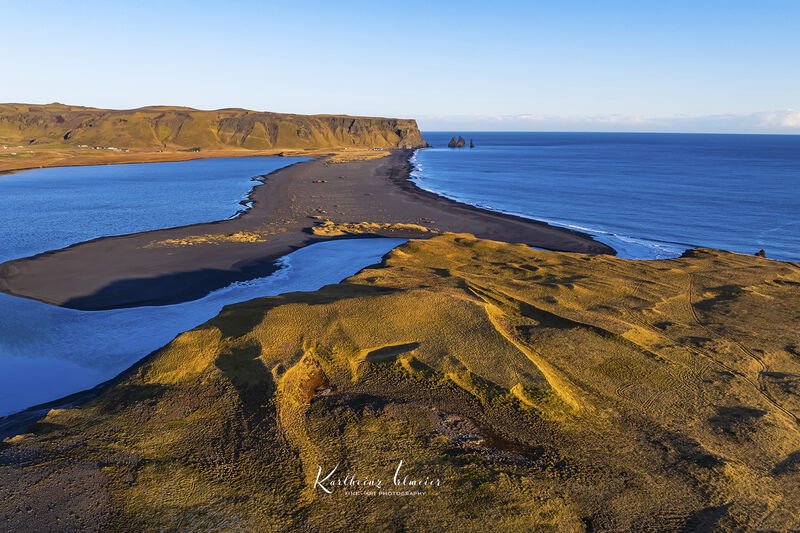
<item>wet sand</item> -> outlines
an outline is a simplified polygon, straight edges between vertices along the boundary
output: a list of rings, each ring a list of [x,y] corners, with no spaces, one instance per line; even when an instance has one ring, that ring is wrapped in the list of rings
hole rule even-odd
[[[376,229],[372,233],[330,237],[314,235],[311,228],[325,220],[340,223],[416,224],[437,232],[469,232],[481,238],[526,244],[552,250],[587,253],[614,253],[613,249],[581,233],[514,216],[497,213],[453,201],[420,189],[409,179],[411,150],[394,150],[390,155],[381,159],[332,164],[320,159],[299,163],[276,171],[263,178],[265,183],[251,191],[252,208],[235,219],[91,240],[53,251],[0,264],[0,291],[65,307],[86,310],[172,304],[199,298],[234,281],[243,281],[266,275],[275,269],[275,260],[300,247],[325,239],[372,236],[417,238],[430,236],[436,233],[408,230]],[[217,240],[188,245],[162,245],[165,240],[198,242],[197,236],[242,234],[257,233],[261,242],[228,242]]]

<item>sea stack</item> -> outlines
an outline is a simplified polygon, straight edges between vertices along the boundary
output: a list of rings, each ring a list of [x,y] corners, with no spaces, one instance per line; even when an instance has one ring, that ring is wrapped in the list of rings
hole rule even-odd
[[[470,149],[475,148],[475,144],[473,139],[470,139]]]
[[[464,138],[460,136],[456,139],[456,137],[452,137],[449,143],[448,142],[448,147],[453,148],[460,148],[465,146],[466,142]]]

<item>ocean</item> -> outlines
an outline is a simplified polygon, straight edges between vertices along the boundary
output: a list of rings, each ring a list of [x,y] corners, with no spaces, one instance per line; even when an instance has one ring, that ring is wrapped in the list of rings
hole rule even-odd
[[[768,258],[800,261],[800,135],[729,135],[707,134],[470,132],[422,132],[426,140],[434,147],[416,151],[413,178],[420,187],[467,203],[532,218],[586,232],[616,249],[622,258],[651,259],[677,257],[686,249],[699,246],[724,249],[750,254],[764,248]],[[453,135],[466,138],[467,148],[446,148]],[[475,140],[476,148],[468,148],[470,139]]]

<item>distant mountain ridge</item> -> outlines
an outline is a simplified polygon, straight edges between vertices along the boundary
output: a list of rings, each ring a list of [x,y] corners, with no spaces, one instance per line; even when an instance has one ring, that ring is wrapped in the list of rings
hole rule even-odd
[[[284,148],[288,149],[357,147],[362,148],[411,148],[427,146],[414,119],[405,119],[335,115],[301,115],[254,111],[234,108],[214,110],[199,110],[186,107],[154,106],[128,110],[113,110],[57,104],[35,105],[10,103],[0,105],[0,143],[18,145],[40,145],[45,144],[78,145],[158,150],[219,149],[237,148],[257,150]]]

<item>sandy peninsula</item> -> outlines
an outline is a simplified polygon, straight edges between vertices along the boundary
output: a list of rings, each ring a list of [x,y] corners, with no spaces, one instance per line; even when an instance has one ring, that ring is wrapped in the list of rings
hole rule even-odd
[[[323,240],[370,236],[427,238],[444,232],[467,232],[486,239],[525,244],[555,251],[614,254],[614,250],[584,234],[509,215],[497,213],[453,201],[420,189],[409,178],[411,149],[393,149],[385,157],[354,161],[339,157],[323,157],[284,168],[263,177],[264,184],[251,191],[252,209],[235,219],[98,239],[0,264],[0,291],[74,309],[93,310],[176,303],[196,299],[233,282],[264,276],[275,269],[275,260],[301,247]]]

